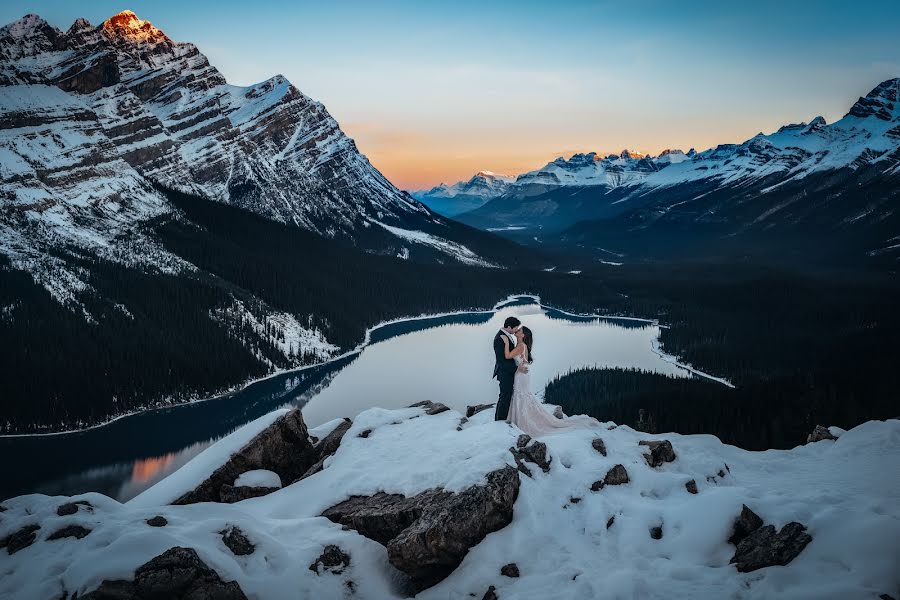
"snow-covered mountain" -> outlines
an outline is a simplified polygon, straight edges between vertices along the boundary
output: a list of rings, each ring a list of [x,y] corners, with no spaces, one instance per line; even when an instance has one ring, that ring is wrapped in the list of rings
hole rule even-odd
[[[490,171],[480,171],[468,180],[460,181],[452,185],[440,184],[428,190],[411,191],[411,195],[437,212],[446,216],[452,216],[475,209],[492,199],[501,196],[506,193],[516,178],[511,176],[496,174]]]
[[[845,432],[831,427],[814,442],[788,450],[744,451],[709,435],[647,434],[609,422],[533,440],[515,427],[494,420],[491,409],[463,416],[441,404],[425,403],[398,411],[376,408],[308,430],[298,409],[268,413],[220,440],[165,479],[125,504],[95,492],[69,497],[32,494],[4,500],[0,508],[0,595],[22,599],[186,597],[291,599],[295,598],[426,599],[741,598],[887,598],[900,586],[896,560],[900,546],[900,507],[896,463],[900,456],[900,421],[870,421]]]
[[[900,177],[900,78],[883,82],[852,106],[846,116],[831,125],[819,116],[807,123],[789,124],[768,135],[761,133],[740,144],[724,144],[702,152],[666,151],[653,158],[624,153],[601,158],[594,154],[578,154],[567,160],[559,159],[536,171],[519,176],[506,194],[459,218],[465,222],[484,228],[513,226],[560,231],[582,221],[625,219],[634,227],[651,228],[661,222],[715,221],[730,231],[814,223],[816,228],[831,229],[845,225],[874,227],[871,250],[876,252],[896,247],[898,233],[886,223],[895,216]],[[627,230],[628,222],[609,227]]]
[[[0,28],[0,251],[42,280],[55,261],[53,249],[70,245],[93,253],[166,267],[178,262],[158,252],[123,252],[123,244],[155,247],[139,230],[147,220],[173,210],[158,190],[159,186],[247,209],[268,218],[346,240],[373,252],[409,255],[418,246],[414,239],[439,240],[425,250],[454,247],[457,226],[450,224],[384,178],[357,149],[322,104],[307,97],[281,75],[247,87],[232,86],[193,44],[172,41],[163,31],[125,10],[96,27],[80,18],[65,33],[33,14]],[[422,236],[397,237],[388,228],[371,227],[373,222]]]

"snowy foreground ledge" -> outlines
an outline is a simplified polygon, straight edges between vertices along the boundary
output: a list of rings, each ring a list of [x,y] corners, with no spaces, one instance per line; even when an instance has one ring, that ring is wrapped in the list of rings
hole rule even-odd
[[[900,421],[870,422],[843,433],[837,440],[824,440],[787,451],[746,452],[706,435],[648,435],[609,423],[592,430],[570,431],[527,443],[513,427],[492,421],[492,409],[465,418],[444,406],[426,406],[397,410],[369,409],[350,421],[336,420],[307,433],[298,412],[275,411],[216,443],[180,470],[125,505],[93,492],[74,497],[27,495],[3,501],[0,516],[0,598],[135,598],[135,585],[183,585],[173,598],[201,591],[211,598],[403,598],[499,598],[876,598],[883,593],[898,598],[900,543]],[[777,532],[790,522],[802,522],[810,539],[787,566],[770,566],[743,573],[730,563],[736,547],[728,542],[744,504]],[[670,440],[675,460],[663,445],[652,451],[640,441]],[[174,581],[172,565],[188,573],[184,582]],[[410,561],[433,560],[422,571]]]

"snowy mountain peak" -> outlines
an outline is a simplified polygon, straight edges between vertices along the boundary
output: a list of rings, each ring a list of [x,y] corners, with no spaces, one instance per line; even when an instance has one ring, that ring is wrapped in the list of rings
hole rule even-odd
[[[163,41],[172,42],[161,30],[153,26],[151,22],[142,20],[131,10],[125,10],[105,20],[101,27],[105,34],[111,39],[118,39],[125,40],[135,43],[157,43]]]
[[[860,98],[851,108],[847,115],[862,118],[873,116],[881,120],[888,121],[900,116],[900,78],[895,78],[885,81],[878,85],[864,98]]]
[[[24,38],[48,26],[48,23],[38,15],[29,13],[23,17],[0,28],[0,37],[10,36],[14,38]]]

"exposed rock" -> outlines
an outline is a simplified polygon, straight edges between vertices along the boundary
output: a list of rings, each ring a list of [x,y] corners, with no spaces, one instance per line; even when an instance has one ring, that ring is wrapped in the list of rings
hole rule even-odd
[[[602,480],[599,480],[592,483],[590,489],[595,492],[599,491],[603,488],[604,484]]]
[[[426,409],[426,415],[435,415],[450,410],[447,406],[441,403],[436,403],[429,400],[413,403],[409,408],[421,407]]]
[[[381,492],[369,497],[353,497],[324,511],[323,516],[355,530],[361,534],[387,546],[389,560],[395,567],[408,574],[420,588],[427,587],[443,579],[456,568],[471,547],[480,542],[487,534],[505,527],[512,521],[513,507],[519,491],[519,477],[515,469],[509,466],[486,474],[487,484],[472,486],[458,493],[447,492],[440,489],[428,490],[412,497]]]
[[[322,553],[309,567],[310,570],[320,575],[326,570],[339,575],[351,562],[350,555],[345,552],[337,545],[330,544],[325,547]]]
[[[468,422],[468,418],[466,417],[461,417],[459,422],[456,428],[457,431],[462,431],[464,425]]]
[[[668,440],[644,440],[639,442],[639,445],[646,446],[650,449],[650,453],[645,453],[644,457],[650,467],[656,468],[666,462],[673,462],[676,458],[672,445]]]
[[[809,435],[807,439],[807,443],[812,443],[817,442],[823,440],[836,440],[837,438],[831,433],[829,429],[820,425],[816,425],[813,431]]]
[[[8,510],[5,506],[1,505],[0,506],[0,512],[4,512]]]
[[[9,555],[11,555],[31,545],[36,540],[36,533],[41,527],[36,524],[32,524],[23,527],[15,532],[0,540],[0,548],[6,548]]]
[[[510,563],[501,567],[501,575],[512,578],[516,578],[520,577],[520,572],[518,567],[516,563]]]
[[[742,509],[739,517],[735,520],[732,534],[728,541],[736,546],[743,540],[763,525],[763,520],[746,505],[742,505]]]
[[[785,565],[791,562],[812,540],[811,536],[806,533],[806,526],[796,522],[786,524],[777,534],[774,525],[768,525],[758,528],[739,543],[733,557],[730,562],[736,564],[738,572],[748,572],[773,565]]]
[[[592,441],[592,447],[603,456],[607,456],[607,452],[604,441],[600,438],[594,438]]]
[[[346,418],[337,427],[314,446],[314,450],[316,453],[317,461],[298,479],[304,479],[312,475],[321,471],[324,467],[325,460],[337,451],[344,436],[352,425],[352,421]]]
[[[162,516],[158,515],[146,520],[146,522],[149,526],[156,527],[162,527],[167,525],[169,521]]]
[[[468,418],[470,418],[476,414],[483,411],[494,407],[493,403],[489,404],[483,404],[473,405],[467,406],[465,416]]]
[[[518,436],[516,444],[516,448],[520,449],[524,447],[531,441],[532,437],[526,434],[522,434]]]
[[[192,548],[173,547],[138,568],[133,581],[113,580],[104,580],[98,588],[82,596],[80,600],[114,600],[137,599],[197,600],[246,600],[246,596],[236,582],[223,582],[217,573],[206,565]]]
[[[255,550],[255,545],[250,542],[241,529],[235,526],[229,528],[220,532],[224,544],[230,549],[232,553],[238,556],[242,556],[252,554]]]
[[[624,466],[620,464],[617,464],[607,472],[603,481],[604,485],[620,485],[628,483],[630,480],[627,472]]]
[[[611,528],[615,521],[615,517],[613,514],[608,520],[606,524],[606,528],[608,529]]]
[[[91,530],[79,525],[69,525],[60,529],[48,536],[47,540],[50,541],[70,537],[74,537],[78,539],[84,538],[86,536],[91,533]]]
[[[561,406],[557,406],[554,411],[553,414],[557,419],[564,419],[566,415],[565,414]]]
[[[698,490],[696,482],[694,479],[692,479],[685,483],[685,487],[688,492],[692,494],[697,494]]]
[[[360,438],[368,438],[370,434],[371,434],[373,430],[371,429],[366,429],[358,434],[359,439]]]
[[[718,477],[720,478],[724,478],[726,474],[724,470],[720,469],[717,473]]]
[[[81,500],[73,502],[65,503],[57,508],[57,516],[66,516],[74,514],[78,512],[80,506],[85,506],[87,510],[92,510],[92,506],[91,503],[85,500]]]
[[[581,502],[582,498],[580,497],[570,497],[570,498],[569,502],[572,504],[577,504]]]
[[[552,457],[548,456],[546,443],[532,440],[528,435],[523,434],[518,437],[516,447],[509,449],[513,456],[520,472],[530,477],[532,476],[530,469],[523,462],[529,462],[541,468],[545,473],[549,472]]]
[[[663,531],[661,526],[655,526],[650,529],[650,537],[655,540],[660,540],[663,536]]]
[[[226,483],[221,486],[219,497],[219,502],[226,503],[236,503],[248,499],[267,495],[281,489],[277,487],[255,486],[234,486]]]
[[[294,481],[307,471],[317,459],[316,452],[309,439],[307,429],[299,409],[294,409],[279,418],[249,441],[241,450],[234,454],[208,478],[194,489],[177,499],[173,504],[188,504],[205,501],[224,502],[222,496],[223,492],[229,494],[230,501],[234,502],[236,497],[243,499],[243,492],[234,494],[232,484],[240,474],[248,471],[260,469],[273,471],[278,474],[282,481]]]
[[[495,586],[491,585],[485,593],[481,600],[499,600],[497,595]]]

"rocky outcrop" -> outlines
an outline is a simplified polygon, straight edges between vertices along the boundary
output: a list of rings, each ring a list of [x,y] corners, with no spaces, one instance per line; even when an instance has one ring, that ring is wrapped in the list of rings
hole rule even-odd
[[[821,425],[817,425],[807,438],[807,443],[812,443],[817,442],[823,440],[835,440],[838,438],[832,434],[829,429]]]
[[[252,491],[235,488],[232,484],[242,473],[253,470],[262,469],[272,471],[278,474],[282,481],[294,481],[306,472],[317,460],[317,454],[309,438],[307,428],[299,409],[293,409],[276,420],[252,439],[196,488],[178,498],[173,504],[188,504],[207,501],[218,502],[238,501],[244,494]],[[279,488],[266,488],[268,493]]]
[[[349,567],[352,558],[338,546],[333,544],[326,545],[322,553],[309,567],[310,570],[320,575],[326,571],[336,574],[342,573],[345,568]]]
[[[90,502],[83,500],[65,503],[59,506],[56,511],[58,516],[68,516],[77,513],[82,506],[86,508],[87,511],[92,511],[93,507]]]
[[[546,444],[538,441],[534,441],[526,434],[522,434],[517,439],[516,447],[510,447],[509,450],[512,454],[516,463],[518,470],[527,476],[532,477],[531,471],[524,463],[529,462],[539,467],[544,473],[549,472],[552,459],[548,454]]]
[[[436,415],[451,409],[442,403],[437,403],[427,400],[412,404],[408,407],[412,408],[416,407],[425,408],[425,415]]]
[[[0,540],[0,549],[6,548],[9,555],[11,555],[33,544],[36,538],[36,532],[40,530],[40,526],[36,524],[31,524],[23,527],[4,538]]]
[[[49,535],[47,538],[48,541],[52,541],[69,537],[73,537],[80,540],[90,534],[92,530],[79,525],[70,525],[62,528]]]
[[[470,548],[477,544],[488,534],[507,526],[512,521],[513,507],[519,491],[519,477],[515,469],[508,466],[487,474],[485,484],[472,486],[458,493],[434,489],[409,497],[381,492],[372,496],[356,496],[327,509],[322,515],[386,546],[390,563],[410,576],[419,588],[428,587],[443,579],[457,567]]]
[[[650,452],[643,455],[648,465],[654,468],[661,466],[665,462],[673,462],[676,458],[672,444],[667,440],[644,440],[639,442],[639,445],[648,447]]]
[[[465,415],[467,418],[471,418],[476,414],[483,411],[494,407],[493,403],[489,404],[485,404],[471,405],[467,406]]]
[[[281,489],[277,487],[259,486],[234,486],[226,483],[221,486],[219,494],[219,502],[231,504],[252,498],[264,496]]]
[[[251,543],[242,530],[236,526],[232,526],[220,532],[224,544],[234,555],[241,556],[252,554],[255,550],[255,545]]]
[[[734,523],[732,534],[728,542],[737,546],[743,540],[763,525],[763,520],[746,505],[742,505],[742,509],[740,514]]]
[[[736,565],[737,570],[741,572],[749,572],[762,568],[778,565],[787,565],[812,541],[812,537],[806,533],[806,526],[796,522],[787,523],[778,533],[773,525],[761,526],[751,533],[738,544],[735,553],[730,562]]]
[[[352,425],[352,420],[345,418],[339,425],[321,440],[315,444],[314,448],[317,458],[316,462],[298,479],[303,479],[319,472],[323,469],[325,460],[337,451],[344,436]]]
[[[159,599],[178,600],[246,600],[246,596],[236,582],[224,582],[216,572],[206,565],[192,548],[173,547],[139,567],[135,572],[134,581],[114,580],[104,580],[98,588],[80,597],[83,600]]]

